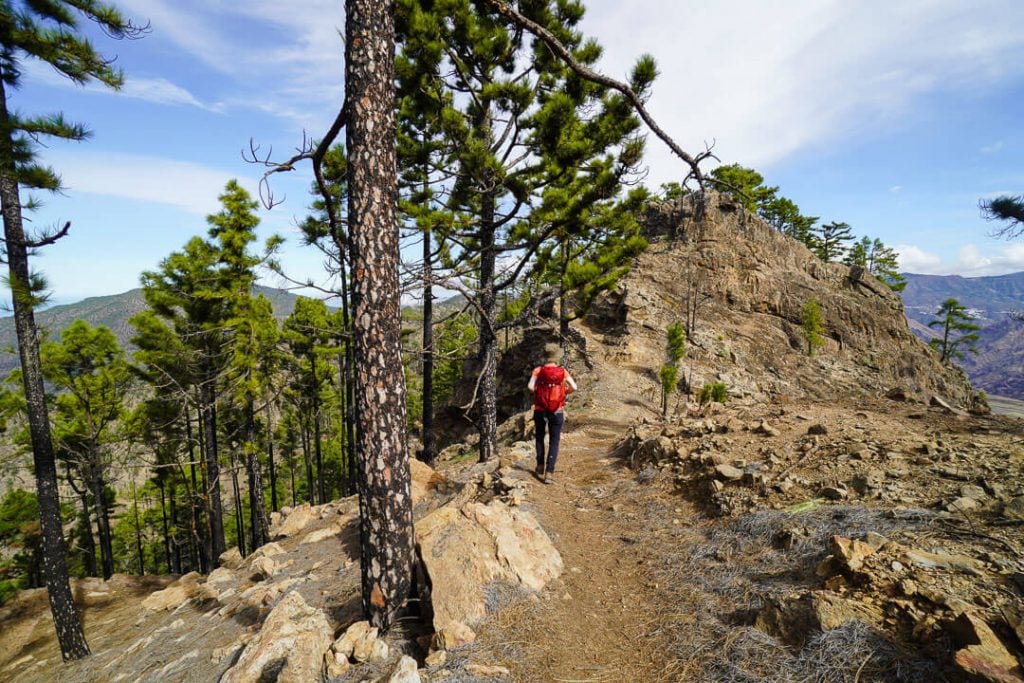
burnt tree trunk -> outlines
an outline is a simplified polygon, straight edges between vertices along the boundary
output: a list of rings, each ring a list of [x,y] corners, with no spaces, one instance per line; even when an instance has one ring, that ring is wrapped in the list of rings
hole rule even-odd
[[[312,351],[309,358],[311,366],[312,382],[312,406],[314,451],[316,466],[317,501],[321,504],[326,503],[326,493],[323,469],[321,423],[319,390],[320,386],[316,371],[316,356]]]
[[[482,204],[480,231],[479,302],[479,344],[480,376],[477,400],[479,404],[478,422],[479,442],[479,461],[483,462],[497,457],[497,420],[496,391],[497,341],[493,327],[496,305],[495,274],[496,262],[495,239],[495,197],[493,191],[486,191],[481,198]]]
[[[66,558],[66,545],[63,535],[54,447],[51,438],[39,352],[39,343],[33,308],[28,257],[28,246],[22,220],[22,208],[15,168],[15,152],[11,133],[13,126],[7,107],[4,74],[0,72],[0,195],[9,286],[12,290],[13,309],[32,450],[42,539],[41,544],[47,592],[62,657],[65,661],[79,659],[90,654],[70,588]]]
[[[433,425],[434,407],[433,382],[434,355],[432,273],[432,233],[428,227],[423,234],[423,296],[422,363],[422,424],[421,439],[423,447],[421,457],[423,461],[433,466],[436,459],[436,438]]]
[[[387,631],[409,595],[412,582],[413,549],[409,462],[406,444],[405,386],[401,350],[398,224],[396,219],[397,185],[394,108],[394,0],[350,0],[346,3],[345,76],[348,123],[346,131],[349,156],[349,193],[348,197],[353,305],[353,341],[357,382],[356,410],[361,528],[362,606],[372,625]]]

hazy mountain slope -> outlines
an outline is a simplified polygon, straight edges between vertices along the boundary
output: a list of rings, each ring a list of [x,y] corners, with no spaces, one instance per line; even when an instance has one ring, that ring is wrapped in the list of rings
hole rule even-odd
[[[944,300],[954,298],[969,308],[982,328],[979,332],[978,355],[969,354],[961,363],[976,387],[993,394],[1024,399],[1024,325],[1009,318],[1011,312],[1024,310],[1024,272],[1005,275],[970,278],[951,276],[905,274],[908,284],[902,295],[911,329],[922,339],[928,339],[935,334],[926,324],[935,319],[935,312]]]
[[[122,346],[131,347],[129,341],[134,332],[128,322],[130,318],[147,308],[141,290],[137,288],[120,294],[88,298],[76,303],[56,306],[36,313],[36,320],[44,338],[55,338],[76,320],[84,320],[93,326],[106,326],[112,330]],[[5,374],[17,365],[16,345],[17,341],[13,317],[0,318],[0,347],[4,352],[0,354],[0,374]],[[275,316],[281,321],[294,310],[297,295],[278,289],[257,286],[253,291],[266,297],[271,303]]]

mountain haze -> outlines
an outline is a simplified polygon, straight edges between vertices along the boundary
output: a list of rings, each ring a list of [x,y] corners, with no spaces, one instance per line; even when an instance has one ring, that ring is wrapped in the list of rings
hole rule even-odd
[[[905,274],[907,285],[902,294],[907,318],[911,328],[921,339],[928,340],[938,333],[926,325],[936,317],[935,312],[944,300],[954,298],[967,307],[980,326],[977,354],[968,354],[960,363],[976,387],[992,394],[1024,400],[1024,324],[1010,318],[1011,313],[1024,310],[1024,272],[997,276],[975,277]]]
[[[130,342],[135,330],[129,323],[130,318],[147,308],[141,287],[118,294],[86,298],[80,302],[55,306],[35,313],[42,340],[57,339],[61,332],[77,320],[84,320],[94,327],[105,326],[113,332],[122,346],[130,350],[134,349]],[[0,318],[0,348],[3,352],[0,356],[0,373],[5,374],[17,366],[17,341],[13,317]],[[253,293],[265,296],[271,303],[275,317],[280,321],[292,313],[298,295],[280,289],[256,286]]]

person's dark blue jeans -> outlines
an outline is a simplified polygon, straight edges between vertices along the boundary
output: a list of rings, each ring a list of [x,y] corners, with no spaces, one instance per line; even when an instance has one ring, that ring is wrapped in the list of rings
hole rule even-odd
[[[554,472],[559,449],[561,431],[564,424],[564,412],[550,412],[534,410],[536,456],[538,469],[544,469],[548,472]],[[545,466],[545,431],[550,433],[550,439]]]

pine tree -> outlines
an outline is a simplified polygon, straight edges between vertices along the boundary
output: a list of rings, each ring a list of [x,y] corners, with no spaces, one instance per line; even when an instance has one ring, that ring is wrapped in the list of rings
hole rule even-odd
[[[1012,239],[1024,234],[1024,195],[1003,195],[992,199],[982,200],[979,204],[984,218],[1001,222],[1005,224],[994,232],[997,236]]]
[[[41,239],[27,237],[23,223],[23,211],[34,206],[31,200],[22,205],[19,188],[58,191],[62,184],[54,171],[38,163],[35,149],[41,137],[81,141],[89,135],[85,127],[67,122],[60,113],[27,118],[12,110],[8,97],[21,83],[24,59],[39,59],[75,83],[83,84],[95,81],[117,90],[123,82],[123,75],[80,34],[80,20],[94,21],[112,38],[135,37],[141,33],[111,5],[93,0],[39,0],[13,4],[8,0],[0,1],[0,199],[4,228],[4,245],[13,297],[13,307],[32,443],[48,594],[63,660],[77,659],[90,654],[72,598],[67,573],[53,447],[50,434],[33,309],[43,282],[29,270],[28,258],[30,250],[66,234],[67,228]]]
[[[363,608],[372,625],[387,631],[408,597],[412,586],[413,530],[409,466],[405,435],[406,423],[400,323],[400,291],[398,277],[397,174],[394,139],[394,3],[390,0],[347,0],[345,28],[346,147],[349,152],[348,210],[351,266],[353,275],[353,342],[357,377],[356,412],[358,426],[357,449],[360,456],[359,479],[362,587]]]
[[[860,266],[890,287],[893,291],[900,292],[906,287],[906,279],[899,271],[898,255],[895,250],[886,246],[881,240],[864,237],[850,248],[843,262],[851,266]]]
[[[562,245],[561,254],[548,261],[558,265],[556,276],[567,273],[580,241],[597,225],[598,204],[613,199],[639,156],[640,144],[634,136],[638,126],[626,98],[577,75],[541,41],[533,41],[499,12],[466,0],[403,0],[400,5],[403,22],[403,79],[441,83],[448,96],[433,97],[428,105],[442,108],[439,118],[446,141],[443,169],[453,177],[442,207],[452,228],[447,237],[458,246],[452,250],[447,281],[471,299],[478,321],[478,363],[480,375],[477,412],[481,461],[496,456],[497,407],[496,403],[497,331],[514,322],[499,323],[499,302],[504,292],[530,275],[533,256],[552,243]],[[576,28],[584,12],[581,4],[547,1],[520,8],[534,21],[558,38],[580,64],[593,64],[601,54],[598,44],[583,38]],[[633,88],[643,94],[657,73],[652,59],[641,59],[633,73]],[[499,272],[499,257],[507,257],[506,267]]]
[[[115,570],[109,514],[104,493],[109,482],[110,450],[113,443],[120,440],[119,423],[125,415],[124,400],[131,381],[127,360],[113,333],[105,327],[93,328],[80,319],[63,331],[59,340],[44,344],[40,351],[43,376],[60,392],[55,401],[54,420],[54,436],[58,452],[66,463],[77,471],[91,493],[98,526],[103,578],[108,580]]]
[[[817,349],[824,345],[824,325],[822,313],[820,306],[816,298],[813,298],[806,303],[801,312],[801,318],[802,328],[807,344],[807,356],[813,356]]]
[[[963,305],[956,298],[948,298],[939,308],[936,313],[938,318],[928,323],[929,328],[941,327],[942,331],[942,337],[928,341],[930,346],[940,352],[940,362],[945,363],[955,358],[964,359],[964,350],[972,353],[976,353],[975,345],[980,337],[974,333],[982,328],[971,321],[975,319]]]
[[[844,255],[847,249],[846,244],[854,239],[851,233],[851,226],[844,222],[833,222],[818,226],[814,232],[813,245],[812,249],[819,258],[826,263],[836,261]]]
[[[681,322],[675,322],[668,326],[666,333],[666,346],[665,350],[666,360],[660,370],[660,376],[662,392],[662,412],[663,416],[667,415],[669,395],[675,390],[678,380],[678,364],[685,354],[685,333]]]

